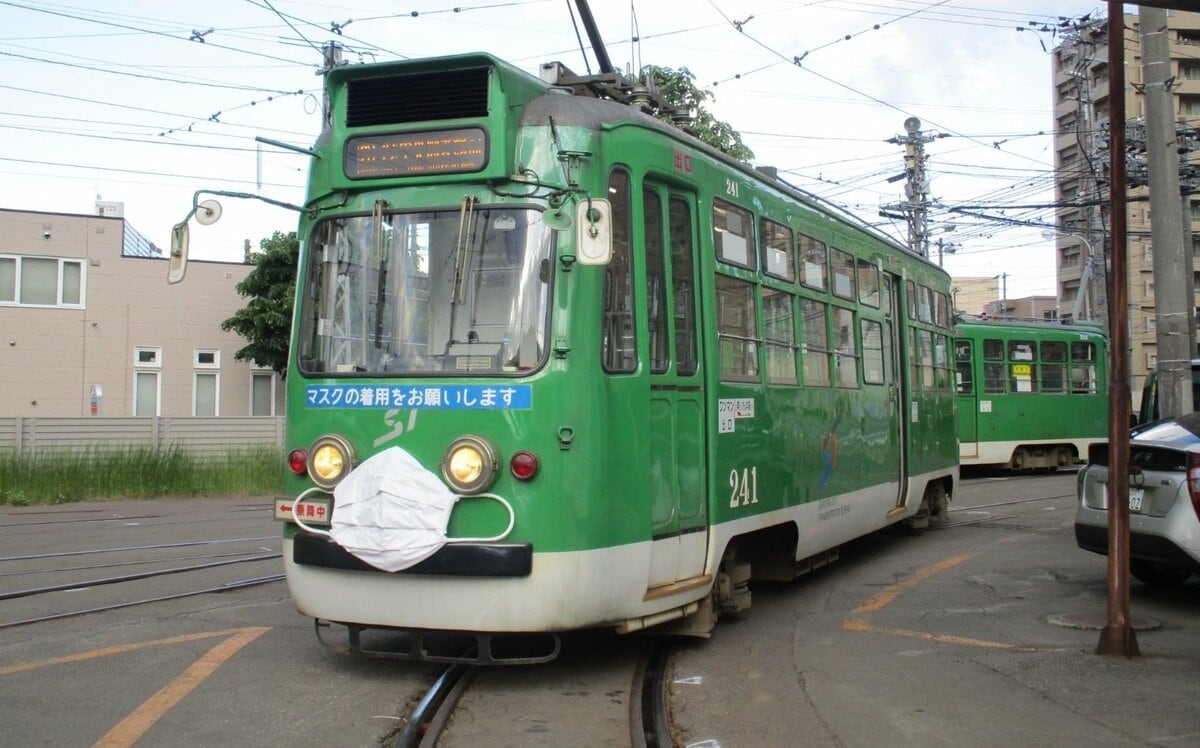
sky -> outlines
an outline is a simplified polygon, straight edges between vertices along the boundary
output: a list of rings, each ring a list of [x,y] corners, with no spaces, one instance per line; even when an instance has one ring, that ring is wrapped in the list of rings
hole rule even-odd
[[[1107,3],[1058,0],[589,0],[613,65],[630,72],[649,64],[691,71],[697,85],[710,91],[709,110],[741,132],[758,165],[774,166],[791,183],[837,205],[899,240],[906,239],[904,222],[883,217],[904,200],[903,153],[904,120],[920,119],[934,208],[930,214],[931,256],[955,276],[998,277],[997,296],[1054,295],[1054,244],[1042,234],[1053,222],[1052,57],[1063,21],[1103,15]],[[349,64],[485,51],[536,73],[543,62],[558,61],[579,74],[597,66],[572,1],[566,0],[385,0],[207,0],[202,4],[167,0],[0,0],[0,208],[90,214],[98,200],[123,203],[126,221],[160,247],[168,246],[171,226],[188,214],[197,190],[234,191],[292,205],[303,202],[308,156],[257,141],[256,137],[308,148],[320,128],[322,44],[338,41]],[[192,259],[240,261],[244,245],[296,228],[296,213],[255,200],[222,197],[222,219],[212,226],[191,226]]]

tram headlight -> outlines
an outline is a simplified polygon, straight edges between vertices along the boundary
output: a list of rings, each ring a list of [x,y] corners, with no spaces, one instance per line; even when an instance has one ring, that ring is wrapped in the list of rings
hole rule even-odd
[[[309,476],[319,486],[326,489],[331,488],[347,474],[352,464],[352,452],[347,442],[339,437],[327,436],[316,441],[311,448],[308,468]]]
[[[475,436],[463,436],[452,442],[445,453],[440,465],[443,477],[452,488],[462,494],[472,494],[484,492],[492,485],[497,475],[499,460],[495,448],[485,439]]]

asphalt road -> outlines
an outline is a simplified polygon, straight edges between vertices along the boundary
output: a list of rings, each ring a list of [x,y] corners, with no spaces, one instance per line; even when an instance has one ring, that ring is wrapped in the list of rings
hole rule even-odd
[[[1072,532],[1074,475],[967,478],[955,500],[947,527],[914,535],[883,533],[845,547],[839,562],[790,584],[754,585],[752,609],[722,620],[711,640],[686,643],[675,654],[672,709],[678,731],[689,746],[1200,745],[1200,579],[1168,593],[1133,584],[1132,606],[1141,656],[1130,658],[1094,655],[1106,609],[1105,558],[1076,549]],[[280,574],[278,531],[265,498],[84,504],[0,509],[0,745],[372,746],[385,744],[439,671],[437,667],[345,657],[318,645],[310,622],[295,612]],[[593,720],[613,719],[613,674],[594,647],[630,648],[621,638],[586,638],[584,655],[568,640],[562,669],[525,668],[517,680],[542,699],[537,708],[575,720],[566,731],[522,728],[521,700],[510,691],[476,692],[447,734],[446,745],[470,745],[489,735],[495,745],[587,745]],[[13,622],[87,608],[108,609],[18,626]],[[205,567],[129,581],[96,581],[182,567]],[[55,593],[25,594],[48,583],[64,587]],[[252,586],[176,595],[259,580]]]

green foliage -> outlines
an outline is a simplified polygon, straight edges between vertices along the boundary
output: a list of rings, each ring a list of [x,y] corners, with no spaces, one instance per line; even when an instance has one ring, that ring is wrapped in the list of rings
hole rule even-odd
[[[277,231],[271,237],[260,242],[261,252],[252,256],[251,260],[256,267],[235,288],[242,297],[250,299],[249,303],[220,325],[222,330],[235,332],[249,342],[235,353],[235,358],[240,361],[253,361],[262,366],[268,366],[281,375],[286,374],[299,251],[299,243],[295,232],[284,233]]]
[[[24,506],[65,503],[77,501],[144,498],[246,495],[275,495],[283,492],[283,457],[277,449],[261,448],[231,450],[223,454],[200,457],[176,449],[162,451],[146,448],[41,451],[32,456],[0,455],[0,505]]]
[[[728,124],[715,118],[704,106],[705,102],[714,98],[712,93],[695,85],[695,75],[685,67],[676,70],[650,64],[642,69],[642,74],[654,81],[661,96],[676,107],[687,109],[694,120],[690,128],[700,140],[745,163],[754,158],[753,152],[743,142],[740,134]],[[671,111],[659,111],[656,116],[665,121],[671,122]]]

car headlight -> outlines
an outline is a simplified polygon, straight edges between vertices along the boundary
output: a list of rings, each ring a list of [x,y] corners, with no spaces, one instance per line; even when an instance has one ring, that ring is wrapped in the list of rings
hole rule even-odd
[[[316,441],[311,448],[308,468],[309,476],[319,487],[330,489],[348,473],[352,465],[352,453],[348,443],[339,437],[327,436]]]
[[[440,466],[443,477],[452,488],[462,494],[476,494],[487,490],[497,478],[499,460],[495,448],[485,439],[475,436],[463,436],[453,441],[446,451]]]

